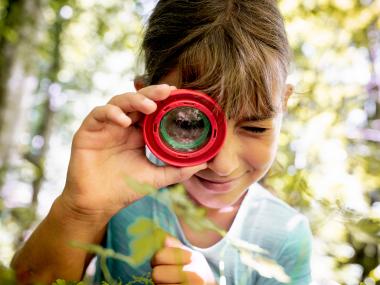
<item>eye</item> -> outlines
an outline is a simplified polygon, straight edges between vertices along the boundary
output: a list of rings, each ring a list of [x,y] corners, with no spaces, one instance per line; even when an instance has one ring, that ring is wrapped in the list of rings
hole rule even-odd
[[[245,130],[249,132],[256,133],[263,133],[269,129],[265,128],[257,127],[252,127],[244,126],[246,127],[241,127]]]

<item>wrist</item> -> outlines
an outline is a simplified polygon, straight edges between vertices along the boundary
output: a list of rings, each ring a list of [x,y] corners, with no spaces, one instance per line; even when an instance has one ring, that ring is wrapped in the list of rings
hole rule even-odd
[[[60,227],[73,229],[78,228],[82,232],[87,232],[92,233],[101,231],[105,231],[104,230],[107,224],[112,217],[112,214],[106,214],[105,212],[101,212],[87,211],[79,209],[73,206],[67,201],[63,195],[59,195],[54,202],[50,211],[46,219],[54,224],[60,225]]]

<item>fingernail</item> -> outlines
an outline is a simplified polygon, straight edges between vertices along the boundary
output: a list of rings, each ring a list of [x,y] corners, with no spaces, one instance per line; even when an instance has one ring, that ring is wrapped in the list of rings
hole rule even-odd
[[[120,120],[124,123],[126,127],[130,125],[132,122],[131,118],[127,117],[125,114],[121,114],[120,116]]]
[[[157,104],[153,101],[147,98],[144,98],[143,103],[144,104],[147,106],[151,107],[155,107],[156,105]]]

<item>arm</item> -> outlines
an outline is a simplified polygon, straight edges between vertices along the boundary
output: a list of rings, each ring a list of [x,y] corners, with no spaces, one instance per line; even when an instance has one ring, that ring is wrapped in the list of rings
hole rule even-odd
[[[72,240],[99,244],[104,236],[106,225],[111,217],[124,207],[143,197],[142,193],[135,192],[125,184],[125,176],[131,177],[139,182],[147,183],[158,189],[165,186],[183,181],[201,169],[206,168],[206,164],[191,167],[179,168],[168,166],[159,167],[150,163],[145,156],[145,145],[141,129],[139,124],[143,118],[143,114],[149,114],[155,111],[157,106],[154,101],[162,100],[168,97],[173,88],[165,84],[142,88],[136,93],[127,93],[113,97],[106,105],[94,108],[84,121],[74,137],[72,147],[65,188],[63,192],[57,199],[48,215],[13,259],[12,266],[20,280],[24,284],[33,281],[50,283],[58,278],[63,278],[69,280],[80,280],[91,257],[83,250],[72,248],[67,244]]]
[[[50,283],[59,278],[63,278],[67,280],[81,280],[86,268],[92,257],[84,251],[70,245],[70,241],[79,241],[85,243],[99,244],[104,236],[106,225],[106,220],[95,219],[86,221],[79,218],[76,213],[70,213],[65,207],[62,197],[58,197],[54,203],[49,213],[33,233],[25,244],[15,255],[10,266],[15,269],[19,282],[23,284],[34,282]]]

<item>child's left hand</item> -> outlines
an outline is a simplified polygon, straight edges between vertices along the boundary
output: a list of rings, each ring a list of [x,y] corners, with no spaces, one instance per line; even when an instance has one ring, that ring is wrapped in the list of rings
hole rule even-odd
[[[216,285],[215,277],[206,259],[202,254],[187,247],[178,240],[170,236],[167,236],[164,247],[157,251],[155,255],[153,256],[151,264],[153,269],[152,272],[152,279],[156,285],[162,284],[180,284],[203,285]]]

